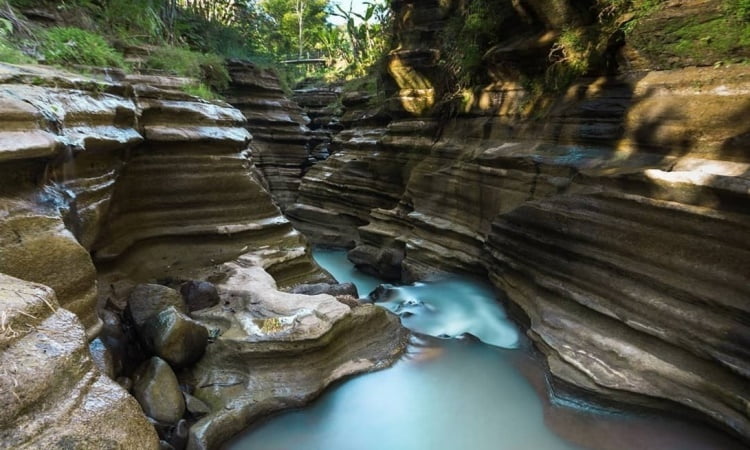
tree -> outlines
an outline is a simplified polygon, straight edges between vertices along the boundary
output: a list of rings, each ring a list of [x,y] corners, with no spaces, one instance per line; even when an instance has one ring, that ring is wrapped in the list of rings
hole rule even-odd
[[[329,0],[260,0],[260,7],[269,17],[275,26],[275,31],[266,38],[267,45],[274,50],[271,52],[280,56],[294,53],[301,55],[308,51],[313,49],[314,37],[323,30],[331,26],[327,23],[330,9]]]

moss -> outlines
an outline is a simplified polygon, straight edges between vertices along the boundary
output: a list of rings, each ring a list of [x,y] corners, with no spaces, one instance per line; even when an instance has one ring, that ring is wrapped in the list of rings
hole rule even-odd
[[[653,68],[661,69],[682,67],[690,65],[712,65],[718,62],[747,62],[750,58],[750,22],[737,23],[736,16],[724,15],[711,17],[687,17],[676,20],[672,20],[665,24],[658,24],[659,28],[653,27],[645,27],[636,30],[631,39],[633,45],[649,62]]]
[[[53,27],[45,33],[42,43],[42,50],[47,63],[64,65],[73,64],[106,67],[126,67],[123,56],[111,47],[103,37],[83,29],[72,27]]]

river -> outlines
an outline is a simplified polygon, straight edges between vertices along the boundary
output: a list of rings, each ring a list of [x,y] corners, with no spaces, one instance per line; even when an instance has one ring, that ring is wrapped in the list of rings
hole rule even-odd
[[[226,448],[237,450],[431,450],[470,449],[482,450],[553,449],[622,449],[694,450],[743,448],[740,444],[722,433],[699,423],[657,414],[604,410],[581,403],[550,398],[542,366],[517,326],[509,320],[490,287],[479,279],[452,277],[445,280],[386,288],[378,304],[400,315],[405,326],[416,332],[406,356],[389,369],[355,377],[335,384],[316,401],[304,409],[282,413],[256,425],[232,441]],[[346,259],[344,251],[317,249],[315,259],[341,282],[350,281],[356,284],[361,295],[365,296],[381,284],[380,280],[357,271]]]

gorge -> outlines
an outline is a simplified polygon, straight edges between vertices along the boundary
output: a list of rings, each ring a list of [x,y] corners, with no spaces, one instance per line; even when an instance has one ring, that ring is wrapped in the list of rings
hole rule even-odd
[[[718,1],[670,0],[649,16],[616,18],[619,24],[637,20],[627,35],[607,29],[592,2],[490,1],[496,34],[480,56],[483,77],[466,77],[469,60],[449,53],[462,1],[393,0],[394,44],[375,74],[377,89],[305,88],[291,100],[272,71],[242,60],[227,61],[231,82],[223,101],[205,101],[181,91],[182,78],[106,70],[104,76],[77,75],[50,67],[0,64],[0,404],[0,447],[23,448],[216,448],[261,418],[279,410],[304,406],[338,379],[394,365],[419,335],[404,328],[398,315],[358,300],[312,260],[311,245],[344,248],[357,269],[394,283],[434,280],[448,273],[484,278],[540,358],[543,397],[575,398],[578,403],[663,410],[700,419],[747,444],[750,437],[750,109],[750,71],[747,64],[681,57],[653,48],[653,41],[667,41],[693,17],[718,18]],[[553,76],[575,56],[562,38],[575,29],[588,37],[591,66],[564,83]],[[739,45],[732,57],[747,57],[747,49]]]

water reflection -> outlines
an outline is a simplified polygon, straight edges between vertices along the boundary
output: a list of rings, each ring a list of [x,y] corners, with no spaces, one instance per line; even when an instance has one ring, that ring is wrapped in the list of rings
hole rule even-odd
[[[454,279],[392,288],[383,295],[387,300],[380,304],[402,315],[404,324],[414,330],[435,336],[452,337],[470,333],[490,345],[471,339],[444,339],[415,335],[406,356],[390,369],[356,377],[334,385],[308,408],[279,415],[249,430],[229,445],[230,449],[255,450],[450,450],[454,449],[531,450],[583,448],[614,450],[644,449],[675,450],[739,449],[744,447],[726,435],[700,424],[653,414],[604,413],[600,411],[563,407],[549,401],[543,366],[527,352],[508,349],[526,345],[516,327],[508,320],[488,287],[473,280]],[[380,284],[376,278],[354,271],[343,251],[317,250],[314,258],[340,281],[353,281],[364,296]]]

